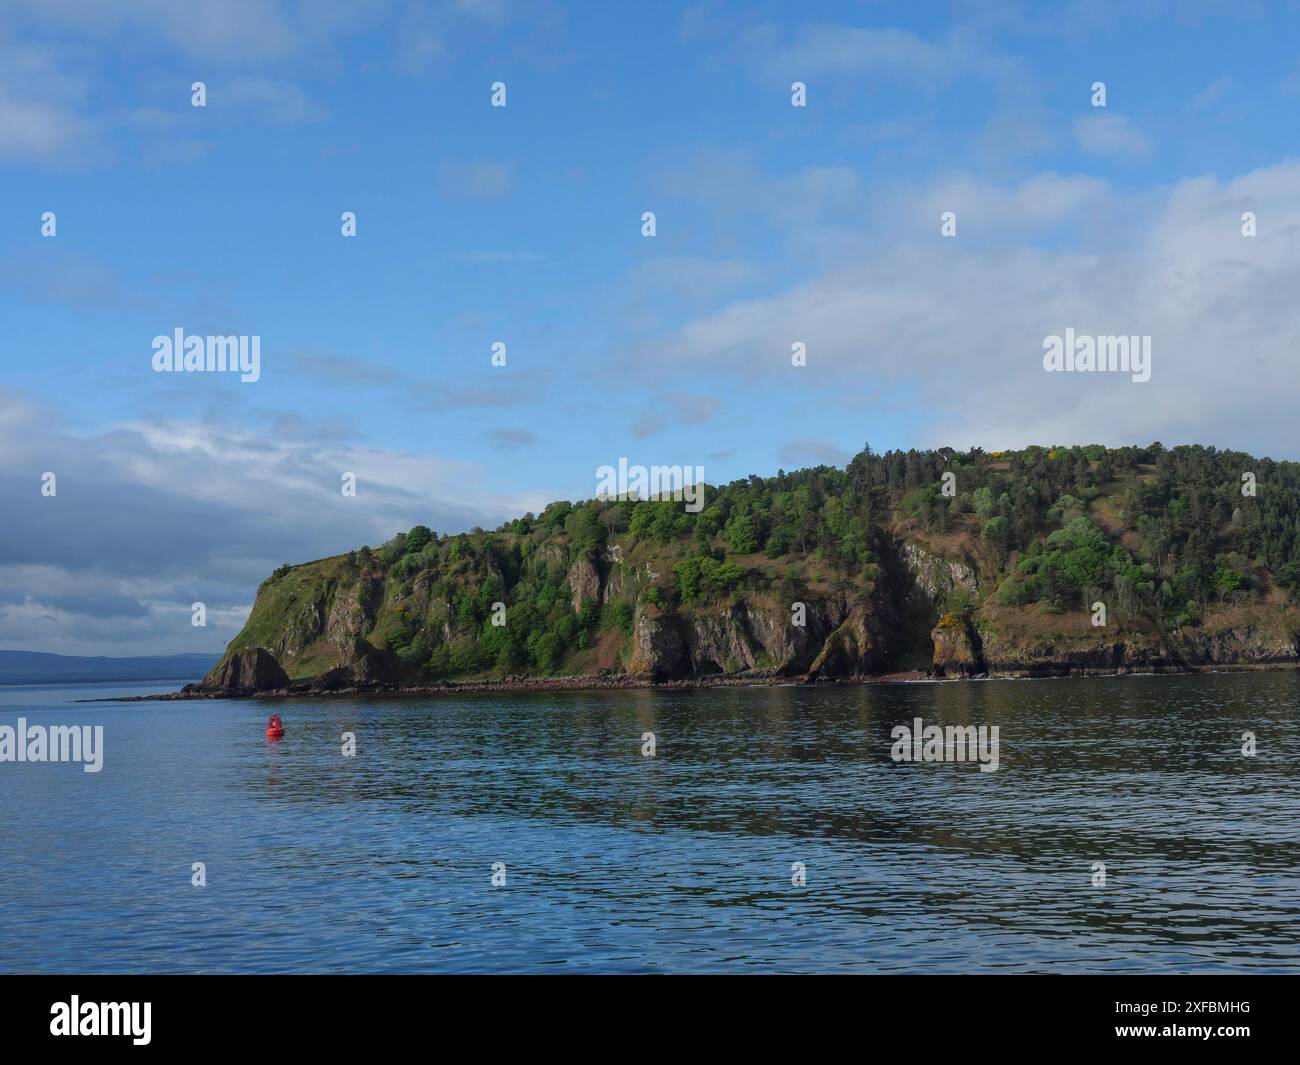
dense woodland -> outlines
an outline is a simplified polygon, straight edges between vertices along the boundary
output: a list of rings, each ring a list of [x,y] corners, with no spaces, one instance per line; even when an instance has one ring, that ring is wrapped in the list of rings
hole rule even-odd
[[[1169,628],[1195,626],[1218,605],[1300,599],[1300,466],[1197,445],[1166,449],[1158,443],[1145,448],[1033,447],[1017,452],[893,451],[876,455],[868,446],[843,469],[824,466],[708,487],[699,514],[674,501],[602,500],[551,503],[540,515],[528,514],[491,531],[443,537],[419,525],[382,546],[348,554],[343,576],[366,572],[438,606],[420,614],[387,616],[375,636],[406,663],[432,676],[529,671],[551,673],[605,632],[630,634],[637,603],[629,596],[572,607],[569,574],[577,558],[607,566],[610,545],[669,559],[671,574],[640,591],[640,599],[669,608],[707,603],[760,584],[770,587],[776,571],[793,594],[810,565],[836,580],[865,586],[874,580],[897,532],[920,533],[944,547],[976,558],[986,577],[978,600],[1050,613],[1083,608],[1100,595],[1122,615],[1141,615]],[[945,609],[969,611],[981,604],[960,589]],[[491,625],[493,603],[509,604],[510,625]]]

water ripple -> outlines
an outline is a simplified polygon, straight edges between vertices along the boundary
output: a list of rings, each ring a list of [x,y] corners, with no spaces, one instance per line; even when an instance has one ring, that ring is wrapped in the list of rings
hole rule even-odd
[[[1296,868],[1300,674],[1281,673],[970,684],[577,693],[284,703],[287,738],[269,745],[261,732],[268,707],[252,702],[70,705],[86,691],[0,691],[0,722],[104,723],[105,767],[99,775],[68,766],[0,764],[0,970],[31,972],[421,972],[442,971],[1069,972],[1300,971],[1300,868]],[[912,721],[999,726],[1001,769],[991,774],[968,765],[892,763],[890,729]],[[206,863],[207,887],[191,887],[191,862]],[[342,732],[357,734],[357,757],[341,756]],[[657,734],[657,757],[641,756],[642,732]],[[1259,753],[1242,756],[1241,733],[1255,732]],[[506,863],[506,887],[490,884],[495,862]],[[1106,863],[1106,886],[1093,886],[1093,862]],[[806,865],[806,886],[790,883],[794,862]]]

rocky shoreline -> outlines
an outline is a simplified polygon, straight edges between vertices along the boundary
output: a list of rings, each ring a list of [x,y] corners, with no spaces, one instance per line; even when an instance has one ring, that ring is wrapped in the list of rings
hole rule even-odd
[[[1296,663],[1223,664],[1201,667],[1175,666],[1146,666],[1142,668],[1096,668],[1050,663],[1034,668],[941,674],[936,671],[906,671],[849,677],[821,678],[782,675],[772,672],[748,675],[716,675],[659,680],[630,674],[589,675],[551,678],[515,677],[424,685],[369,684],[325,689],[306,681],[273,688],[208,688],[193,684],[173,692],[79,701],[96,702],[176,701],[237,699],[286,700],[310,698],[421,697],[477,693],[522,693],[556,691],[651,690],[687,690],[721,688],[819,686],[835,685],[852,686],[888,683],[953,683],[978,680],[1019,680],[1284,671],[1300,669]]]
[[[207,688],[200,685],[187,685],[179,691],[90,701],[171,701],[233,699],[277,699],[388,696],[431,696],[486,692],[521,693],[562,690],[581,691],[621,690],[662,690],[734,687],[767,687],[841,683],[852,684],[919,681],[930,679],[924,672],[912,671],[857,678],[813,681],[803,676],[786,676],[770,673],[740,676],[709,676],[660,680],[629,674],[589,675],[566,677],[510,677],[497,680],[478,680],[426,685],[370,684],[325,689],[306,681],[272,688]]]

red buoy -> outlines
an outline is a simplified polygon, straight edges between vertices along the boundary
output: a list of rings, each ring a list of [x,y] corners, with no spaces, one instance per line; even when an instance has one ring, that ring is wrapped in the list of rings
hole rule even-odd
[[[280,715],[274,713],[270,718],[266,730],[266,736],[269,738],[280,738],[284,736],[284,729],[281,722]]]

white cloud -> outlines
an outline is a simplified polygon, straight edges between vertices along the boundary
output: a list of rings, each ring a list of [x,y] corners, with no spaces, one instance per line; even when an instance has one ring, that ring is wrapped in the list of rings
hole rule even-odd
[[[761,275],[755,263],[735,258],[718,259],[671,254],[650,259],[634,268],[634,287],[643,297],[654,300],[665,294],[696,302],[711,301],[754,282]]]
[[[34,646],[71,653],[152,653],[219,648],[237,632],[259,583],[281,562],[300,562],[384,541],[419,522],[443,532],[493,526],[555,498],[544,489],[520,495],[498,495],[483,486],[485,470],[477,464],[293,433],[284,423],[271,433],[235,423],[177,420],[125,423],[92,438],[75,435],[13,391],[0,390],[0,450],[7,458],[0,479],[0,509],[6,516],[6,535],[0,543],[0,646]],[[196,600],[208,604],[209,627],[196,631],[189,623],[189,605]],[[57,474],[57,496],[41,496],[41,477],[46,470]],[[357,475],[357,495],[345,498],[340,490],[344,471]]]
[[[932,91],[965,76],[1000,82],[1020,71],[1020,64],[990,48],[987,41],[969,29],[959,28],[931,41],[905,30],[835,24],[805,25],[789,32],[767,25],[756,26],[736,39],[744,52],[757,57],[761,68],[770,77],[806,80],[825,75],[889,80],[917,85]]]
[[[837,388],[843,393],[911,382],[921,387],[925,406],[914,413],[932,427],[919,443],[1008,447],[1031,443],[1193,441],[1284,455],[1295,455],[1292,397],[1300,319],[1292,294],[1300,285],[1300,163],[1287,162],[1222,183],[1209,177],[1186,180],[1153,196],[1127,198],[1086,180],[1043,175],[1010,189],[965,182],[965,218],[1105,218],[1106,225],[1082,227],[1082,242],[1066,246],[940,238],[935,219],[829,266],[820,276],[765,298],[735,301],[635,350],[631,361],[654,374],[676,369],[726,373],[759,389],[786,389],[789,373],[807,374],[799,383]],[[1049,374],[1042,369],[1042,340],[1069,327],[1093,335],[1133,334],[1153,336],[1153,378],[1143,385],[1117,374]],[[806,342],[809,366],[794,371],[789,364],[788,337]],[[1257,238],[1240,235],[1240,214],[1255,210],[1261,221]],[[919,202],[937,203],[941,189],[919,192]]]
[[[100,150],[96,128],[81,116],[79,109],[86,92],[85,79],[69,72],[50,49],[30,45],[12,46],[0,43],[0,160],[60,165],[75,164]]]
[[[0,158],[32,159],[45,162],[57,162],[68,158],[89,133],[89,125],[68,109],[52,102],[15,99],[0,86]]]
[[[1084,213],[1094,213],[1106,208],[1110,196],[1108,184],[1100,179],[1084,176],[1063,176],[1053,171],[1036,175],[1014,186],[996,186],[975,177],[956,177],[922,190],[900,190],[888,198],[890,216],[906,219],[909,226],[926,225],[937,232],[941,212],[951,211],[957,214],[959,236],[974,232],[1025,235],[1052,226],[1077,220]]]
[[[812,240],[828,226],[837,231],[843,226],[843,218],[863,214],[870,204],[858,173],[848,166],[804,166],[789,173],[774,176],[763,171],[749,152],[709,147],[660,174],[655,182],[662,195],[690,201],[694,206],[706,209],[709,224],[741,224],[748,228],[755,215],[781,226],[804,241]],[[660,219],[661,236],[669,235],[664,220]]]
[[[111,5],[92,0],[14,0],[12,7],[37,29],[69,30],[100,39],[121,36],[128,38],[159,37],[186,53],[199,58],[245,62],[281,57],[293,51],[303,27],[295,25],[291,6],[276,0],[225,0],[220,4],[178,4],[169,0],[116,0]]]
[[[222,89],[210,94],[208,104],[213,110],[226,106],[247,114],[258,121],[271,125],[288,125],[318,120],[324,116],[323,110],[309,98],[299,86],[290,82],[257,76],[248,76],[236,79]]]
[[[1074,126],[1075,138],[1080,148],[1092,154],[1142,160],[1149,158],[1152,152],[1152,144],[1149,138],[1126,117],[1119,114],[1099,111],[1090,115],[1076,119]]]
[[[0,162],[16,160],[61,168],[96,161],[106,154],[102,133],[109,128],[165,129],[176,124],[177,115],[153,103],[106,114],[98,104],[101,92],[89,90],[90,81],[110,76],[98,65],[111,54],[127,64],[129,57],[146,56],[150,67],[166,61],[183,102],[192,80],[208,80],[213,115],[231,105],[271,125],[286,125],[323,118],[322,108],[295,82],[284,79],[286,68],[314,74],[339,68],[348,60],[342,48],[351,39],[379,29],[390,35],[392,49],[405,65],[424,68],[447,55],[447,46],[478,27],[495,32],[509,21],[505,0],[436,0],[432,3],[376,3],[372,0],[222,0],[220,4],[178,3],[172,0],[4,0],[0,34]],[[146,151],[148,165],[194,162],[212,149],[207,143],[150,146]],[[221,72],[232,68],[250,73],[223,84]],[[22,35],[23,45],[8,46],[5,37]]]
[[[966,56],[956,47],[946,44],[932,44],[907,31],[846,26],[812,26],[801,28],[788,40],[775,45],[765,63],[769,70],[794,77],[812,77],[826,72],[861,75],[898,75],[930,81],[947,77],[965,64]]]

